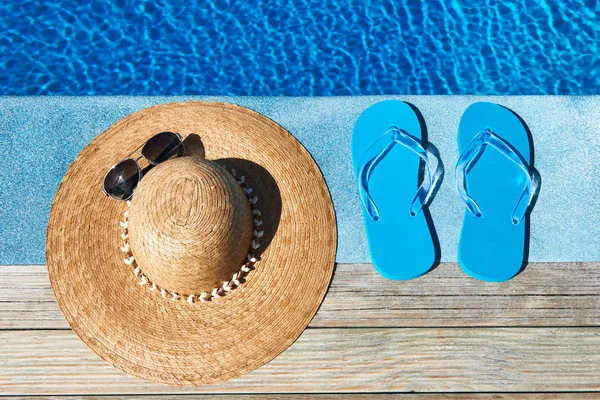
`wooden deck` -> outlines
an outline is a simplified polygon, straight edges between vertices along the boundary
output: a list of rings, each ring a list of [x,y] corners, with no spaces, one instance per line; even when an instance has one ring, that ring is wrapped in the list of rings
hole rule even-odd
[[[379,276],[370,265],[338,264],[330,289],[317,315],[297,342],[269,364],[240,378],[223,384],[204,387],[180,388],[146,383],[116,370],[93,353],[70,331],[53,298],[45,266],[0,266],[0,395],[164,395],[165,400],[179,393],[200,394],[227,394],[220,398],[262,399],[288,399],[290,394],[303,394],[302,398],[328,399],[346,397],[353,392],[355,399],[369,398],[368,393],[377,393],[379,398],[424,399],[440,398],[449,393],[470,398],[510,398],[516,395],[532,399],[553,398],[600,398],[600,263],[539,263],[529,265],[525,271],[509,282],[499,284],[479,282],[464,275],[456,264],[442,264],[424,277],[408,282],[390,282]]]

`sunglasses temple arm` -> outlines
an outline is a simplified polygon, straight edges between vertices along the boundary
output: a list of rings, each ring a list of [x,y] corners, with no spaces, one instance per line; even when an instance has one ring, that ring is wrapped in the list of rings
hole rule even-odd
[[[131,158],[132,155],[142,148],[144,147],[147,142],[147,141],[145,142],[141,145],[139,146],[135,149],[126,157],[125,158],[125,159],[130,158]],[[138,160],[141,158],[136,159]]]

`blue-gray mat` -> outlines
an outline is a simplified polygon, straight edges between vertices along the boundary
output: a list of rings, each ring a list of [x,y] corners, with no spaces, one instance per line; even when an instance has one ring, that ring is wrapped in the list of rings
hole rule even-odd
[[[0,97],[0,264],[45,264],[45,232],[51,203],[61,179],[71,162],[89,141],[119,119],[135,111],[158,103],[196,99],[205,99],[231,102],[251,108],[273,119],[298,138],[311,153],[322,170],[332,195],[336,211],[339,235],[337,261],[344,263],[370,262],[359,201],[352,171],[350,146],[353,124],[364,109],[375,102],[390,98],[408,101],[418,107],[426,120],[430,142],[439,149],[446,168],[445,179],[430,208],[440,242],[442,261],[456,261],[458,242],[464,208],[454,188],[453,167],[457,159],[456,135],[458,122],[463,111],[474,101],[492,101],[509,107],[524,119],[532,132],[535,148],[535,165],[542,177],[541,191],[531,219],[530,261],[600,261],[600,212],[600,97],[487,97],[465,96],[407,96],[399,97],[262,98],[166,97]]]

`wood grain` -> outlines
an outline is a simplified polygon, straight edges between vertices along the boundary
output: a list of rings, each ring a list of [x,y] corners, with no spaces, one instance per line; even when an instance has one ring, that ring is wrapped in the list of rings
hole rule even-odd
[[[311,323],[310,327],[382,327],[547,326],[600,326],[600,263],[535,263],[529,265],[522,274],[505,283],[488,283],[477,281],[465,275],[456,264],[442,264],[425,276],[408,282],[396,282],[383,279],[369,264],[337,264],[330,288],[319,311]],[[49,283],[45,266],[0,266],[0,329],[68,329],[67,325],[55,302]]]
[[[147,383],[120,372],[98,358],[71,331],[0,331],[0,393],[7,395],[32,394],[115,394],[198,393],[399,392],[476,392],[595,391],[600,390],[600,328],[369,328],[333,329],[308,329],[294,345],[270,363],[242,377],[220,385],[178,388]]]
[[[217,396],[210,394],[181,394],[171,395],[167,394],[157,395],[140,395],[119,396],[119,399],[130,399],[151,400],[204,399],[233,400],[355,400],[370,400],[374,399],[395,400],[444,400],[448,399],[479,400],[506,400],[513,399],[536,400],[545,400],[598,399],[598,393],[590,393],[578,392],[572,393],[563,392],[559,393],[481,393],[477,394],[463,393],[457,394],[389,393],[371,393],[317,394],[235,394],[231,395],[223,394]],[[115,396],[92,395],[94,396],[77,396],[77,399],[104,400],[115,400]],[[48,397],[27,396],[28,400],[48,399]],[[22,399],[19,397],[3,396],[3,399]]]

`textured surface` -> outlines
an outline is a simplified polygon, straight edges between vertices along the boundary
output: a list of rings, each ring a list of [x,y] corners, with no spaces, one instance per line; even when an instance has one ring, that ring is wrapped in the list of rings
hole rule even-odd
[[[408,393],[376,393],[377,399],[392,400],[446,400],[451,399],[474,400],[494,400],[517,399],[533,400],[592,399],[597,399],[597,393],[569,393],[561,392],[559,393],[520,393],[516,394],[506,393],[480,393],[472,394],[468,393],[450,394],[446,393],[440,394]],[[374,394],[370,393],[306,394],[295,394],[219,394],[218,400],[288,400],[292,399],[305,400],[369,400],[373,398]],[[171,395],[147,394],[142,395],[144,400],[154,400],[158,399],[163,400],[190,399],[214,399],[216,395],[210,394],[188,394],[183,393]],[[114,400],[114,396],[106,395],[96,395],[82,398],[89,398],[95,400]],[[137,396],[126,397],[127,398],[137,399]],[[35,396],[30,399],[37,399]],[[47,397],[41,397],[42,400]]]
[[[600,186],[600,137],[597,133],[600,122],[600,97],[538,97],[408,96],[395,98],[412,102],[423,113],[428,129],[430,142],[439,149],[447,171],[442,185],[430,208],[440,242],[443,261],[456,261],[457,246],[464,209],[454,187],[453,167],[457,159],[456,131],[462,112],[474,101],[493,101],[511,108],[525,120],[533,135],[535,164],[542,177],[541,191],[531,219],[530,261],[600,261],[600,247],[595,242],[600,235],[600,215],[589,210],[600,210],[600,198],[597,193]],[[0,97],[0,181],[4,184],[0,194],[0,264],[44,264],[45,231],[51,203],[59,183],[70,164],[87,143],[109,126],[129,113],[154,104],[184,99],[169,97],[95,97],[91,98],[41,97]],[[389,97],[344,97],[340,98],[214,98],[247,106],[273,119],[299,139],[314,157],[325,177],[336,208],[339,238],[337,261],[342,262],[369,262],[363,222],[352,170],[350,141],[353,124],[364,109],[375,102]]]
[[[129,209],[128,222],[129,244],[136,263],[151,281],[159,287],[182,294],[199,294],[204,291],[209,292],[230,280],[245,262],[250,247],[254,229],[252,211],[246,195],[234,177],[218,165],[198,157],[187,156],[168,161],[150,170],[139,183]]]
[[[594,0],[513,0],[495,1],[483,0],[425,1],[275,0],[260,2],[217,0],[202,2],[163,0],[29,1],[1,0],[0,5],[0,94],[19,94],[172,95],[176,94],[295,95],[424,94],[597,94],[600,83],[600,46],[599,3]]]
[[[0,332],[0,340],[5,345],[0,348],[0,389],[5,394],[126,394],[190,392],[194,393],[351,392],[463,392],[567,391],[600,390],[600,336],[597,328],[467,328],[358,328],[353,329],[309,329],[285,352],[268,364],[246,375],[223,384],[200,387],[177,388],[146,383],[124,374],[100,360],[70,331],[50,331]]]
[[[385,280],[368,264],[338,264],[327,295],[309,326],[313,328],[330,327],[350,328],[357,327],[487,327],[504,326],[519,327],[542,326],[600,326],[600,263],[551,264],[534,264],[529,265],[525,271],[510,281],[500,284],[479,282],[465,275],[456,264],[442,264],[425,276],[407,283]],[[0,266],[0,329],[69,329],[54,299],[45,266]]]
[[[76,158],[62,181],[52,207],[47,233],[47,257],[49,278],[57,301],[70,326],[85,343],[101,357],[116,367],[142,379],[175,385],[198,385],[225,381],[260,367],[289,347],[299,336],[315,314],[327,290],[333,272],[336,248],[336,230],[334,210],[325,182],[312,158],[293,136],[271,120],[244,107],[212,102],[187,102],[162,105],[145,109],[120,120],[94,139]],[[129,154],[152,135],[156,128],[180,133],[186,142],[195,135],[200,137],[207,159],[220,161],[237,170],[241,182],[243,173],[256,198],[252,208],[263,210],[254,219],[255,228],[265,231],[257,250],[248,250],[249,243],[242,244],[248,253],[249,274],[242,276],[242,284],[232,292],[204,303],[175,296],[169,299],[143,285],[143,276],[131,273],[136,264],[126,266],[123,262],[121,229],[118,223],[127,205],[96,193],[104,177],[103,170]],[[179,159],[165,162],[164,168],[181,178],[171,167],[194,161]],[[264,151],[258,150],[263,140],[270,142]],[[157,218],[157,213],[148,212],[147,219]],[[300,193],[295,189],[301,185],[306,189]],[[142,188],[142,202],[148,188]],[[152,178],[159,176],[160,164]],[[123,231],[125,238],[129,230],[126,226]],[[89,164],[104,167],[92,169]]]
[[[366,399],[375,396],[399,400],[445,398],[449,392],[461,392],[460,398],[485,399],[527,398],[531,399],[598,398],[598,392],[584,396],[565,393],[599,391],[600,361],[600,297],[598,290],[600,271],[598,264],[533,264],[511,281],[499,284],[481,282],[465,276],[456,264],[442,264],[429,274],[411,282],[393,282],[382,279],[370,265],[337,265],[331,287],[315,319],[294,345],[267,365],[240,378],[215,386],[176,388],[144,382],[122,373],[98,358],[68,329],[53,300],[45,266],[0,266],[0,391],[1,395],[99,394],[152,396],[171,400],[176,393],[230,394],[245,393],[244,400],[296,398],[296,393],[306,392],[302,399]]]

